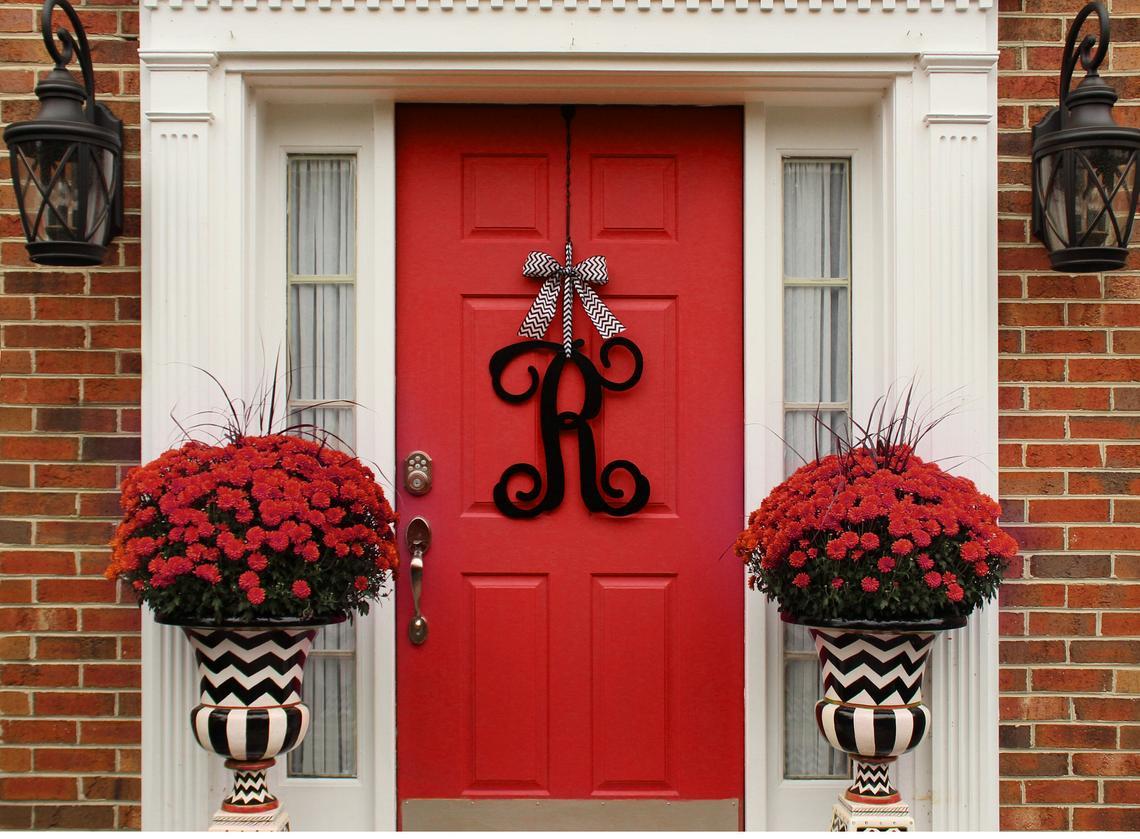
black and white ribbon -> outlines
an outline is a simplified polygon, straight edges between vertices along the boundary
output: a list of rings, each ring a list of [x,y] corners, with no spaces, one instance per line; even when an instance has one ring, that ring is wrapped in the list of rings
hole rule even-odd
[[[565,251],[565,265],[561,264],[550,254],[536,251],[529,254],[524,264],[523,275],[529,278],[542,280],[543,284],[519,329],[519,336],[542,339],[554,318],[561,295],[562,323],[562,345],[566,357],[571,357],[573,344],[572,325],[573,300],[576,293],[581,298],[584,309],[600,335],[607,340],[625,329],[624,325],[617,319],[591,286],[607,284],[608,280],[605,256],[590,257],[575,265],[573,259],[571,242],[567,241]]]

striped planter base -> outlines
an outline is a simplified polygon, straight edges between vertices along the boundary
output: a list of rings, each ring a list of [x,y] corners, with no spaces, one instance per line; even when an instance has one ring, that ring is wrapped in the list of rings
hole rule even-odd
[[[931,622],[915,627],[882,625],[883,629],[852,626],[809,626],[821,665],[824,697],[816,704],[816,719],[821,732],[833,747],[852,756],[855,765],[854,782],[844,793],[833,815],[832,830],[870,829],[870,825],[836,824],[837,818],[849,823],[851,812],[870,813],[876,820],[875,829],[914,829],[908,808],[890,782],[889,769],[898,756],[918,747],[930,725],[930,710],[922,704],[922,680],[937,630],[952,627]]]
[[[281,804],[269,791],[266,775],[279,755],[296,747],[309,730],[310,709],[301,702],[301,686],[305,664],[318,626],[221,628],[184,626],[184,630],[195,652],[201,689],[200,703],[189,714],[193,733],[202,748],[227,758],[225,765],[234,772],[233,792],[223,801],[221,811],[234,817],[272,814]]]

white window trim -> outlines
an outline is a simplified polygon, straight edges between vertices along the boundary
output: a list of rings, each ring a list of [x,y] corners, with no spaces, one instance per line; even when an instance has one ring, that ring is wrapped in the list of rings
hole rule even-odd
[[[821,37],[800,47],[814,56],[793,60],[765,55],[764,42],[788,44],[781,27],[732,26],[726,50],[742,29],[756,35],[756,46],[724,63],[686,54],[712,15],[673,16],[684,33],[670,58],[625,54],[619,59],[544,45],[558,60],[504,52],[497,62],[462,54],[376,58],[383,26],[368,26],[370,40],[357,42],[360,18],[339,9],[318,19],[343,21],[325,34],[336,53],[312,55],[312,17],[283,9],[274,20],[274,44],[266,44],[257,14],[203,3],[181,15],[168,8],[143,14],[144,316],[144,457],[153,457],[172,442],[169,410],[194,411],[217,400],[182,363],[200,364],[229,382],[247,382],[260,357],[251,335],[265,300],[251,280],[260,275],[257,225],[269,217],[257,194],[266,102],[355,104],[371,121],[373,252],[390,255],[394,249],[394,100],[547,101],[743,104],[745,108],[745,229],[764,229],[765,105],[867,103],[873,110],[874,146],[883,150],[874,180],[880,229],[872,242],[893,326],[858,344],[861,363],[879,359],[884,384],[917,368],[939,394],[966,385],[963,410],[934,441],[944,449],[980,455],[965,472],[991,493],[996,487],[996,99],[996,53],[983,50],[965,19],[978,14],[995,24],[996,12],[963,7],[963,13],[930,20],[927,6],[889,15],[872,6],[879,29],[850,30],[867,15],[781,16],[791,27],[812,22]],[[997,827],[996,610],[990,609],[941,648],[933,666],[935,716],[929,768],[917,767],[915,784],[933,789],[932,824],[936,830]],[[219,799],[206,782],[209,757],[191,741],[185,716],[195,694],[187,646],[177,632],[144,621],[144,822],[147,829],[201,828]],[[770,269],[757,242],[745,237],[747,507],[755,507],[773,481],[763,465],[773,444],[764,425],[771,425],[770,359],[780,358],[779,330],[768,330],[762,316]],[[377,440],[374,459],[394,475],[393,261],[376,257],[374,297],[357,312],[375,312],[371,349],[377,372],[375,387],[359,396],[378,408],[359,438]],[[377,679],[374,686],[375,827],[389,830],[395,825],[394,677],[393,609],[381,605],[375,621]],[[746,820],[753,830],[768,826],[764,703],[750,701],[746,735]],[[765,645],[764,606],[747,598],[747,698],[764,697],[765,671],[751,660]],[[936,22],[943,54],[908,59],[903,29]],[[883,50],[880,55],[841,56],[853,40]],[[954,671],[971,675],[952,690],[944,686]],[[948,316],[933,323],[925,316],[937,304]],[[996,28],[989,24],[985,50],[996,48]],[[836,55],[819,58],[820,42]],[[214,43],[233,53],[213,53]]]
[[[873,247],[874,232],[882,227],[881,208],[875,207],[876,173],[882,169],[871,123],[875,115],[871,107],[828,110],[825,116],[814,110],[772,107],[765,111],[764,145],[756,151],[763,158],[764,204],[761,226],[745,228],[753,235],[762,230],[763,285],[762,326],[771,336],[766,355],[763,402],[768,408],[762,416],[762,448],[754,453],[746,437],[746,462],[762,476],[759,499],[746,498],[749,511],[785,477],[784,419],[788,404],[784,402],[784,299],[786,280],[783,271],[783,166],[785,159],[849,159],[850,255],[851,414],[857,419],[864,415],[883,386],[883,363],[874,353],[874,336],[889,295],[880,251]],[[749,666],[762,659],[766,669],[767,764],[765,778],[768,812],[780,812],[780,826],[795,830],[821,829],[817,804],[822,790],[835,799],[850,783],[847,779],[784,779],[784,706],[782,629],[777,611],[758,594],[750,593],[750,619],[763,622],[763,657],[748,657]],[[843,125],[843,132],[828,132],[828,126]],[[751,376],[746,374],[746,389],[751,385]],[[920,829],[930,827],[919,820]]]
[[[383,224],[384,204],[373,109],[349,105],[325,107],[322,121],[312,119],[311,109],[279,105],[262,107],[256,123],[256,153],[249,162],[258,210],[252,216],[250,235],[256,259],[252,263],[245,350],[247,376],[269,375],[280,347],[280,386],[284,387],[287,343],[287,199],[286,171],[290,154],[342,154],[356,157],[356,271],[354,275],[357,356],[355,388],[356,453],[375,470],[390,500],[395,499],[390,477],[394,474],[394,418],[369,406],[393,404],[394,361],[386,338],[394,333],[394,276],[390,258],[386,260],[371,233]],[[356,684],[357,774],[355,778],[287,777],[284,758],[279,759],[269,781],[280,793],[297,823],[313,823],[318,815],[327,829],[348,829],[375,822],[378,814],[395,806],[372,793],[392,785],[382,780],[389,763],[376,757],[394,749],[394,679],[378,677],[394,668],[392,628],[387,600],[375,605],[369,617],[357,619]],[[228,772],[213,774],[216,795],[229,783]],[[291,791],[319,791],[319,796],[290,796]],[[247,379],[247,393],[259,382]]]

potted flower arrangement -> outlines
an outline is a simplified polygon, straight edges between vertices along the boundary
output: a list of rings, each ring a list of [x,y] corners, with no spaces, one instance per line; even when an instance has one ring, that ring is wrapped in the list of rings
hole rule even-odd
[[[965,625],[967,615],[994,595],[1018,544],[996,524],[1000,507],[966,478],[955,476],[915,454],[918,443],[937,422],[917,422],[910,415],[911,394],[887,416],[887,401],[879,400],[865,426],[852,421],[853,433],[832,433],[834,453],[813,458],[774,489],[751,515],[735,546],[750,570],[749,585],[777,603],[783,620],[806,625],[812,635],[822,669],[823,697],[816,705],[817,724],[830,745],[854,757],[855,779],[833,811],[832,829],[911,828],[909,810],[888,778],[889,763],[919,745],[929,726],[930,711],[922,702],[922,679],[936,633]]]
[[[224,757],[236,780],[215,822],[288,824],[266,784],[266,773],[278,756],[299,744],[309,728],[309,709],[300,701],[304,665],[318,628],[354,613],[367,614],[370,601],[385,594],[398,560],[393,527],[396,518],[371,470],[355,458],[328,445],[326,437],[310,426],[296,425],[276,433],[248,434],[236,408],[220,439],[212,443],[190,440],[129,473],[122,485],[123,518],[113,538],[108,578],[120,578],[154,611],[159,622],[182,626],[195,652],[201,689],[200,703],[191,712],[192,731],[201,746]]]

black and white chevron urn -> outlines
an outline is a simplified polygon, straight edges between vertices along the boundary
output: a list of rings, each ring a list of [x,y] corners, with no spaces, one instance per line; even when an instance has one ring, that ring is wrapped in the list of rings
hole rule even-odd
[[[308,732],[311,711],[300,699],[305,663],[319,626],[294,624],[241,627],[184,626],[184,631],[193,647],[200,681],[200,702],[189,714],[193,733],[202,748],[226,758],[225,766],[234,772],[234,788],[215,814],[210,831],[276,831],[289,829],[288,817],[278,799],[268,789],[267,774],[278,756],[296,747]]]
[[[831,831],[914,831],[910,809],[888,777],[890,766],[901,755],[918,747],[930,727],[930,711],[922,702],[922,681],[937,632],[965,625],[965,618],[951,621],[927,621],[919,623],[834,623],[830,625],[808,625],[821,664],[823,697],[816,705],[816,720],[821,733],[833,747],[853,757],[855,779],[832,809]]]

